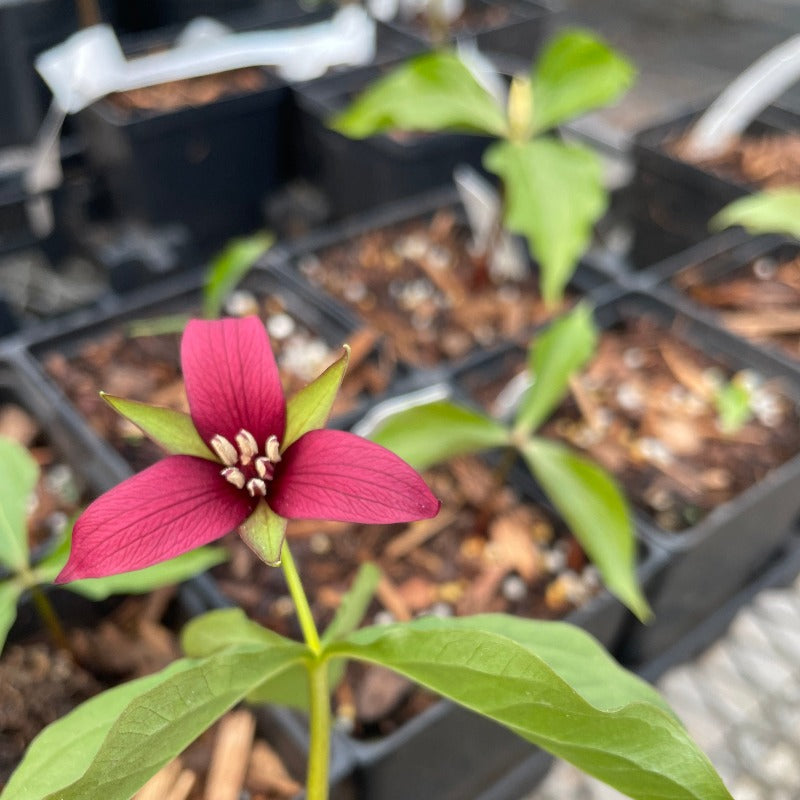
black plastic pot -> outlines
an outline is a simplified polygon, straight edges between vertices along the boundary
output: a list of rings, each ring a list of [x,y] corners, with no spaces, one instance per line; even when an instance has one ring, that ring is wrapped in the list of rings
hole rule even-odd
[[[552,21],[552,11],[546,4],[527,0],[465,0],[465,12],[461,21],[456,22],[446,36],[446,43],[454,44],[459,40],[475,40],[480,50],[486,53],[506,55],[517,59],[527,68],[535,56],[541,43],[548,35]],[[391,27],[415,39],[425,46],[430,47],[436,44],[424,20],[416,21],[397,18],[386,23]]]
[[[200,245],[210,249],[221,246],[230,236],[250,232],[263,225],[262,202],[287,178],[288,148],[286,129],[289,98],[288,87],[264,71],[265,85],[260,90],[226,96],[206,105],[182,108],[167,112],[128,112],[113,105],[106,97],[79,113],[77,121],[87,141],[87,158],[98,175],[105,181],[116,213],[133,220],[158,226],[180,222],[188,227]]]
[[[751,581],[785,543],[800,511],[800,494],[796,491],[800,477],[800,458],[799,454],[773,470],[759,483],[711,511],[695,525],[679,533],[663,531],[639,513],[639,526],[643,539],[668,553],[669,558],[664,567],[654,578],[647,593],[655,616],[653,623],[643,625],[634,621],[625,635],[620,655],[624,663],[638,665],[650,661],[665,651]],[[767,378],[781,377],[784,393],[795,401],[800,400],[800,377],[790,375],[770,357],[749,347],[740,340],[699,320],[690,318],[656,297],[641,293],[629,293],[598,308],[595,316],[601,327],[609,327],[623,320],[649,316],[668,327],[679,318],[676,334],[732,371],[749,367]]]
[[[453,212],[461,225],[464,219],[464,214],[453,188],[444,188],[398,202],[318,230],[293,242],[277,246],[265,257],[264,265],[279,275],[281,281],[322,298],[339,309],[341,314],[348,318],[353,328],[361,328],[365,324],[356,310],[314,286],[300,273],[299,267],[304,259],[316,256],[326,249],[376,230],[432,217],[436,211],[445,209]],[[617,293],[608,272],[595,266],[595,258],[587,256],[580,263],[568,286],[568,291],[584,295],[609,292]],[[481,349],[476,346],[472,353],[455,362],[444,362],[433,367],[417,366],[403,362],[399,362],[398,379],[403,380],[416,376],[416,386],[430,383],[462,362],[469,363]],[[495,345],[485,349],[494,349]]]
[[[650,287],[669,302],[714,325],[724,328],[724,323],[716,311],[697,302],[684,292],[681,287],[686,281],[706,283],[724,283],[725,279],[758,259],[763,258],[779,263],[795,258],[800,252],[800,245],[778,236],[765,236],[741,240],[738,232],[730,231],[714,237],[652,267],[641,273],[641,284]],[[765,350],[791,374],[800,369],[800,362],[779,347],[771,344],[751,341],[753,348]],[[764,310],[765,316],[769,317],[769,310]]]
[[[34,139],[49,103],[49,91],[34,69],[34,59],[41,52],[59,43],[77,29],[78,22],[74,3],[63,0],[8,0],[0,5],[0,108],[0,146],[30,144]]]
[[[640,132],[635,139],[633,149],[635,175],[631,186],[629,207],[633,216],[635,239],[631,259],[636,268],[646,267],[708,237],[708,222],[722,207],[757,188],[706,171],[675,157],[668,150],[670,143],[678,140],[700,113],[695,111]],[[771,105],[748,128],[744,134],[778,133],[798,130],[798,115]]]
[[[452,183],[453,171],[458,164],[467,164],[480,169],[482,154],[490,141],[487,137],[464,134],[415,134],[400,136],[383,134],[361,140],[354,140],[328,128],[328,122],[336,113],[343,110],[355,97],[386,72],[382,67],[370,66],[321,79],[296,87],[297,129],[295,157],[299,174],[321,188],[327,201],[329,217],[336,220]]]

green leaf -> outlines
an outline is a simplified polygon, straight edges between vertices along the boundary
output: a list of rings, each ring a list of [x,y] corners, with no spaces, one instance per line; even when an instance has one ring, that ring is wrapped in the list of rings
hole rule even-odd
[[[29,501],[39,479],[39,467],[25,447],[8,438],[0,437],[0,563],[17,573],[28,566],[29,553],[27,535],[27,522]]]
[[[160,587],[180,583],[213,567],[226,561],[230,553],[225,547],[210,547],[206,546],[190,551],[167,561],[156,564],[146,568],[126,573],[99,578],[85,579],[66,584],[64,588],[94,600],[102,600],[111,595],[120,594],[140,594],[149,592]]]
[[[375,564],[367,562],[361,565],[350,588],[343,597],[334,617],[321,637],[321,643],[325,645],[337,639],[347,635],[361,624],[374,595],[381,576],[380,570]]]
[[[540,438],[531,438],[520,449],[530,469],[600,572],[607,587],[614,594],[642,620],[648,619],[651,612],[638,584],[635,571],[636,553],[635,533],[629,509],[622,493],[612,478],[598,465],[578,455],[562,444]]]
[[[569,30],[561,33],[548,44],[533,67],[531,79],[534,125],[536,130],[546,130],[568,119],[613,101],[630,87],[635,77],[635,69],[631,63],[589,32],[580,30]]]
[[[226,297],[254,264],[274,243],[274,237],[265,231],[251,236],[234,240],[212,261],[207,274],[203,292],[203,316],[210,319],[219,317]]]
[[[509,431],[499,423],[480,413],[457,405],[448,401],[439,401],[401,411],[391,417],[369,436],[370,439],[394,452],[419,471],[454,456],[509,444]]]
[[[289,446],[307,432],[324,426],[328,418],[348,365],[350,352],[349,345],[344,345],[344,354],[312,382],[301,389],[288,400],[286,411],[286,427],[281,447],[282,451],[286,450]]]
[[[402,624],[361,629],[327,648],[331,655],[354,658],[386,666],[464,706],[504,724],[516,733],[634,798],[681,800],[732,800],[719,777],[676,718],[657,705],[643,700],[641,686],[631,692],[631,702],[617,707],[605,707],[610,697],[598,707],[585,698],[530,649],[507,637],[473,627],[466,621],[425,618]],[[619,697],[625,697],[625,689],[619,686]],[[609,674],[608,680],[620,679]]]
[[[23,589],[21,582],[11,579],[0,581],[0,652],[2,652],[8,633],[16,618],[17,614],[17,604]]]
[[[95,696],[44,729],[30,744],[23,760],[11,777],[0,797],[4,800],[39,800],[78,779],[85,772],[117,717],[134,697],[144,693],[178,673],[190,668],[194,662],[182,660],[173,663],[161,672],[128,682]]]
[[[570,377],[584,366],[594,353],[597,341],[597,331],[593,321],[592,312],[588,306],[580,304],[573,311],[554,322],[534,339],[529,350],[529,370],[535,381],[525,394],[517,411],[515,432],[526,434],[536,430],[562,400],[567,391]]]
[[[249,646],[222,652],[190,664],[129,702],[118,715],[85,771],[77,780],[43,796],[49,800],[85,800],[90,797],[108,800],[128,800],[143,784],[258,684],[303,660],[308,652],[303,645],[285,640],[279,645]],[[43,795],[25,795],[26,800],[39,800]]]
[[[742,428],[753,417],[751,392],[745,383],[735,378],[718,388],[714,398],[719,426],[723,433],[730,435],[734,434]]]
[[[504,112],[489,93],[481,86],[467,67],[454,52],[438,51],[411,59],[371,86],[346,109],[331,121],[330,127],[348,137],[359,139],[389,130],[418,131],[432,132],[452,129],[503,136],[507,128]]]
[[[233,647],[268,644],[283,641],[283,638],[248,619],[241,609],[234,608],[213,611],[191,621],[184,627],[181,636],[181,644],[187,655],[194,657],[206,657]],[[290,667],[261,684],[248,693],[247,701],[254,704],[271,703],[283,705],[307,711],[309,706],[308,687],[308,677],[304,665],[300,664]],[[330,664],[330,676],[338,682],[343,671],[343,662],[336,660]],[[331,686],[335,685],[332,679]]]
[[[116,411],[139,427],[146,435],[169,452],[175,454],[191,455],[213,461],[218,461],[198,434],[189,415],[171,409],[153,406],[141,402],[120,398],[100,391],[101,397]]]
[[[267,565],[275,567],[280,566],[281,560],[281,553],[285,535],[287,520],[274,512],[262,498],[248,518],[239,526],[238,533],[252,551]]]
[[[527,142],[494,142],[484,154],[484,166],[502,179],[505,191],[505,223],[509,229],[525,236],[532,256],[540,265],[540,288],[544,301],[551,307],[561,302],[565,286],[574,272],[579,259],[590,243],[593,226],[606,209],[607,195],[603,187],[600,161],[593,152],[579,145],[567,145],[545,137]]]
[[[126,335],[130,338],[137,338],[175,334],[182,334],[191,317],[188,313],[182,313],[162,315],[158,317],[134,320],[126,325]]]
[[[737,225],[744,227],[750,234],[771,233],[780,233],[800,238],[800,189],[782,188],[765,191],[741,198],[727,205],[710,220],[709,227],[714,231]]]

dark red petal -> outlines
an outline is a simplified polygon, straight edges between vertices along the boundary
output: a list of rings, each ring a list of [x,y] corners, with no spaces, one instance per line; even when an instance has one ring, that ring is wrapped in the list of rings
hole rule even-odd
[[[226,482],[219,474],[220,466],[213,462],[189,456],[170,456],[123,482],[91,503],[74,525],[70,558],[55,582],[62,583],[89,577],[99,577],[143,568],[168,559],[217,539],[240,525],[250,514],[255,501]]]
[[[418,473],[392,452],[376,444],[346,432],[329,430],[315,430],[307,433],[288,448],[276,469],[276,475],[268,490],[267,500],[275,512],[284,517],[377,523],[405,522],[435,516],[441,506]]]
[[[252,316],[243,319],[193,320],[188,323],[183,336],[181,348],[182,367],[192,419],[202,438],[207,442],[216,434],[221,434],[232,442],[237,432],[243,428],[253,434],[260,449],[264,447],[267,438],[274,434],[281,440],[285,427],[285,401],[275,360],[267,333],[261,320]]]

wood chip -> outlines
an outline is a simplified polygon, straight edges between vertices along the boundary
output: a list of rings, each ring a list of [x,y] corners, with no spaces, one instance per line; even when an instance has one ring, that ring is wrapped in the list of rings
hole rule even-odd
[[[408,621],[413,617],[403,597],[396,587],[385,574],[382,575],[377,587],[376,594],[379,600],[387,610],[391,612],[397,621]]]
[[[0,436],[6,437],[24,446],[30,446],[39,432],[39,426],[34,418],[17,405],[9,403],[0,407]]]
[[[165,800],[174,784],[178,780],[182,767],[180,759],[176,758],[167,764],[152,777],[147,782],[134,796],[134,800]]]
[[[713,402],[714,396],[714,388],[705,377],[704,371],[695,365],[690,359],[686,358],[679,348],[667,338],[659,341],[659,350],[667,366],[678,381],[689,391],[695,395],[709,402]]]
[[[545,569],[542,554],[532,539],[531,532],[535,518],[528,508],[521,506],[516,511],[499,516],[491,524],[489,530],[490,542],[484,550],[484,555],[494,563],[503,567],[508,571],[516,571],[529,583],[536,579]]]
[[[277,753],[264,740],[258,740],[254,744],[250,758],[245,784],[248,790],[252,792],[274,792],[279,794],[283,797],[291,798],[300,793],[303,786],[291,777]]]
[[[355,688],[355,698],[358,715],[364,722],[368,723],[376,721],[390,714],[413,689],[413,684],[406,678],[387,668],[370,665],[365,668],[363,676]]]
[[[456,514],[452,512],[444,512],[431,519],[422,520],[411,524],[405,531],[391,541],[385,550],[386,556],[394,560],[402,558],[446,528],[456,519]]]
[[[723,324],[729,329],[742,336],[753,338],[759,338],[771,335],[800,333],[800,310],[785,310],[771,309],[769,313],[757,312],[728,312],[721,314]]]
[[[195,772],[185,768],[180,774],[167,795],[164,798],[164,800],[187,800],[194,787],[197,782],[197,776]]]
[[[251,712],[244,710],[228,713],[219,723],[204,793],[204,800],[238,800],[243,786],[251,751],[255,730],[255,720]]]

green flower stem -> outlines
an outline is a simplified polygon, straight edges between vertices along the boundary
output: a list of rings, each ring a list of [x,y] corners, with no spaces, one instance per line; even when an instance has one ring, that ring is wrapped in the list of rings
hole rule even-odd
[[[30,591],[36,610],[51,636],[54,644],[59,648],[65,650],[70,651],[69,643],[59,619],[52,605],[44,592],[37,586],[31,586]]]
[[[320,639],[313,616],[294,561],[287,543],[284,541],[281,553],[281,563],[286,581],[296,610],[305,641],[311,651],[317,656],[321,653],[322,648]]]
[[[322,646],[309,604],[288,545],[284,542],[281,562],[290,593],[293,600],[306,643],[314,655],[306,662],[309,675],[310,723],[310,747],[306,788],[307,800],[328,800],[328,778],[331,722],[330,695],[327,660],[320,658]]]
[[[331,721],[329,676],[327,659],[316,659],[309,664],[310,749],[306,785],[306,795],[309,800],[328,800],[328,779]]]

